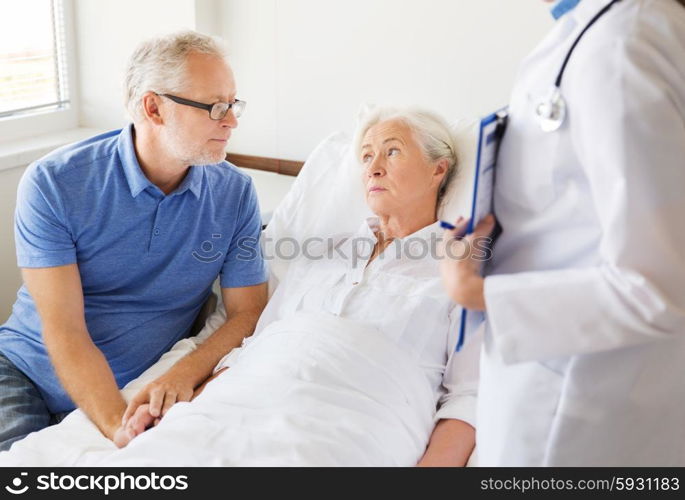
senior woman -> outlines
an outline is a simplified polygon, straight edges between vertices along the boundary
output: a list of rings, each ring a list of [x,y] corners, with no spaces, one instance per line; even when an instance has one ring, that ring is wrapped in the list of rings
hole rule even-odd
[[[471,339],[460,353],[454,353],[461,310],[443,293],[435,249],[441,232],[436,222],[439,206],[458,170],[455,143],[448,127],[441,118],[424,111],[377,108],[364,117],[356,133],[355,148],[360,164],[361,187],[375,216],[363,221],[357,233],[338,236],[291,265],[260,318],[255,334],[221,361],[214,378],[191,403],[178,403],[165,415],[159,425],[143,433],[152,421],[144,406],[128,421],[122,443],[133,440],[103,463],[109,465],[409,465],[465,465],[474,447],[474,420],[480,339]],[[185,433],[194,435],[188,444],[180,437]]]

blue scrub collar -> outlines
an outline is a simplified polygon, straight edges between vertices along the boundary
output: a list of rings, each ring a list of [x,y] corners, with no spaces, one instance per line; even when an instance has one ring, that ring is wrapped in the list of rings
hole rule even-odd
[[[567,13],[572,10],[579,4],[580,0],[559,0],[550,11],[555,20],[557,20]]]

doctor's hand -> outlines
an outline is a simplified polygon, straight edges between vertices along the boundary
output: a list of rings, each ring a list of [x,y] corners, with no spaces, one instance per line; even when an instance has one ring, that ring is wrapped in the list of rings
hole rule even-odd
[[[468,221],[461,217],[457,220],[454,230],[448,230],[444,232],[440,255],[441,259],[441,272],[444,286],[451,299],[465,308],[470,310],[485,311],[484,280],[480,274],[481,267],[488,254],[487,249],[491,243],[490,236],[495,226],[495,217],[491,214],[484,218],[476,227],[473,233],[463,237],[459,237],[466,229]]]
[[[124,413],[122,420],[122,425],[126,425],[128,420],[137,413],[138,408],[149,403],[149,413],[152,418],[162,418],[173,405],[177,402],[183,401],[185,402],[190,401],[193,396],[194,384],[190,375],[179,369],[179,365],[174,365],[168,372],[151,382],[135,395],[129,403]]]

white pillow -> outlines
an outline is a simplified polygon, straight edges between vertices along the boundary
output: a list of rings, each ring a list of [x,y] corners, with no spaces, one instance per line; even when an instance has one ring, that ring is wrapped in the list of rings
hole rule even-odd
[[[361,168],[351,152],[351,139],[347,134],[339,132],[331,135],[322,141],[309,156],[287,194],[276,208],[262,236],[264,254],[270,269],[269,291],[273,290],[277,282],[283,278],[294,255],[298,253],[297,246],[310,237],[325,238],[338,233],[356,231],[363,218],[372,215],[365,202],[361,181]]]
[[[269,290],[271,294],[279,280],[283,278],[294,255],[303,241],[310,237],[325,238],[338,233],[356,231],[364,218],[373,215],[365,201],[361,178],[361,167],[352,151],[351,137],[339,131],[324,139],[309,156],[289,191],[275,210],[264,232],[262,242],[265,257],[270,268]],[[460,215],[469,217],[471,209],[473,177],[477,150],[478,121],[460,119],[451,125],[457,142],[460,171],[447,194],[438,215],[442,219],[453,222]]]
[[[459,164],[459,172],[447,193],[438,214],[440,219],[454,223],[459,216],[470,217],[473,198],[473,187],[478,145],[478,136],[480,125],[480,120],[468,119],[461,119],[451,123],[451,129],[455,139]]]

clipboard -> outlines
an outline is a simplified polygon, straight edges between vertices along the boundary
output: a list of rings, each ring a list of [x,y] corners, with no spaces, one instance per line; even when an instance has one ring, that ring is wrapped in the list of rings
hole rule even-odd
[[[465,234],[470,234],[484,217],[493,211],[493,202],[496,168],[500,144],[505,132],[508,119],[507,108],[503,108],[483,118],[480,123],[473,189],[471,216]],[[466,309],[462,309],[459,335],[455,351],[460,351],[467,336],[474,332],[485,319],[485,314],[481,311],[470,311]],[[496,228],[493,237],[494,242],[498,228]]]

